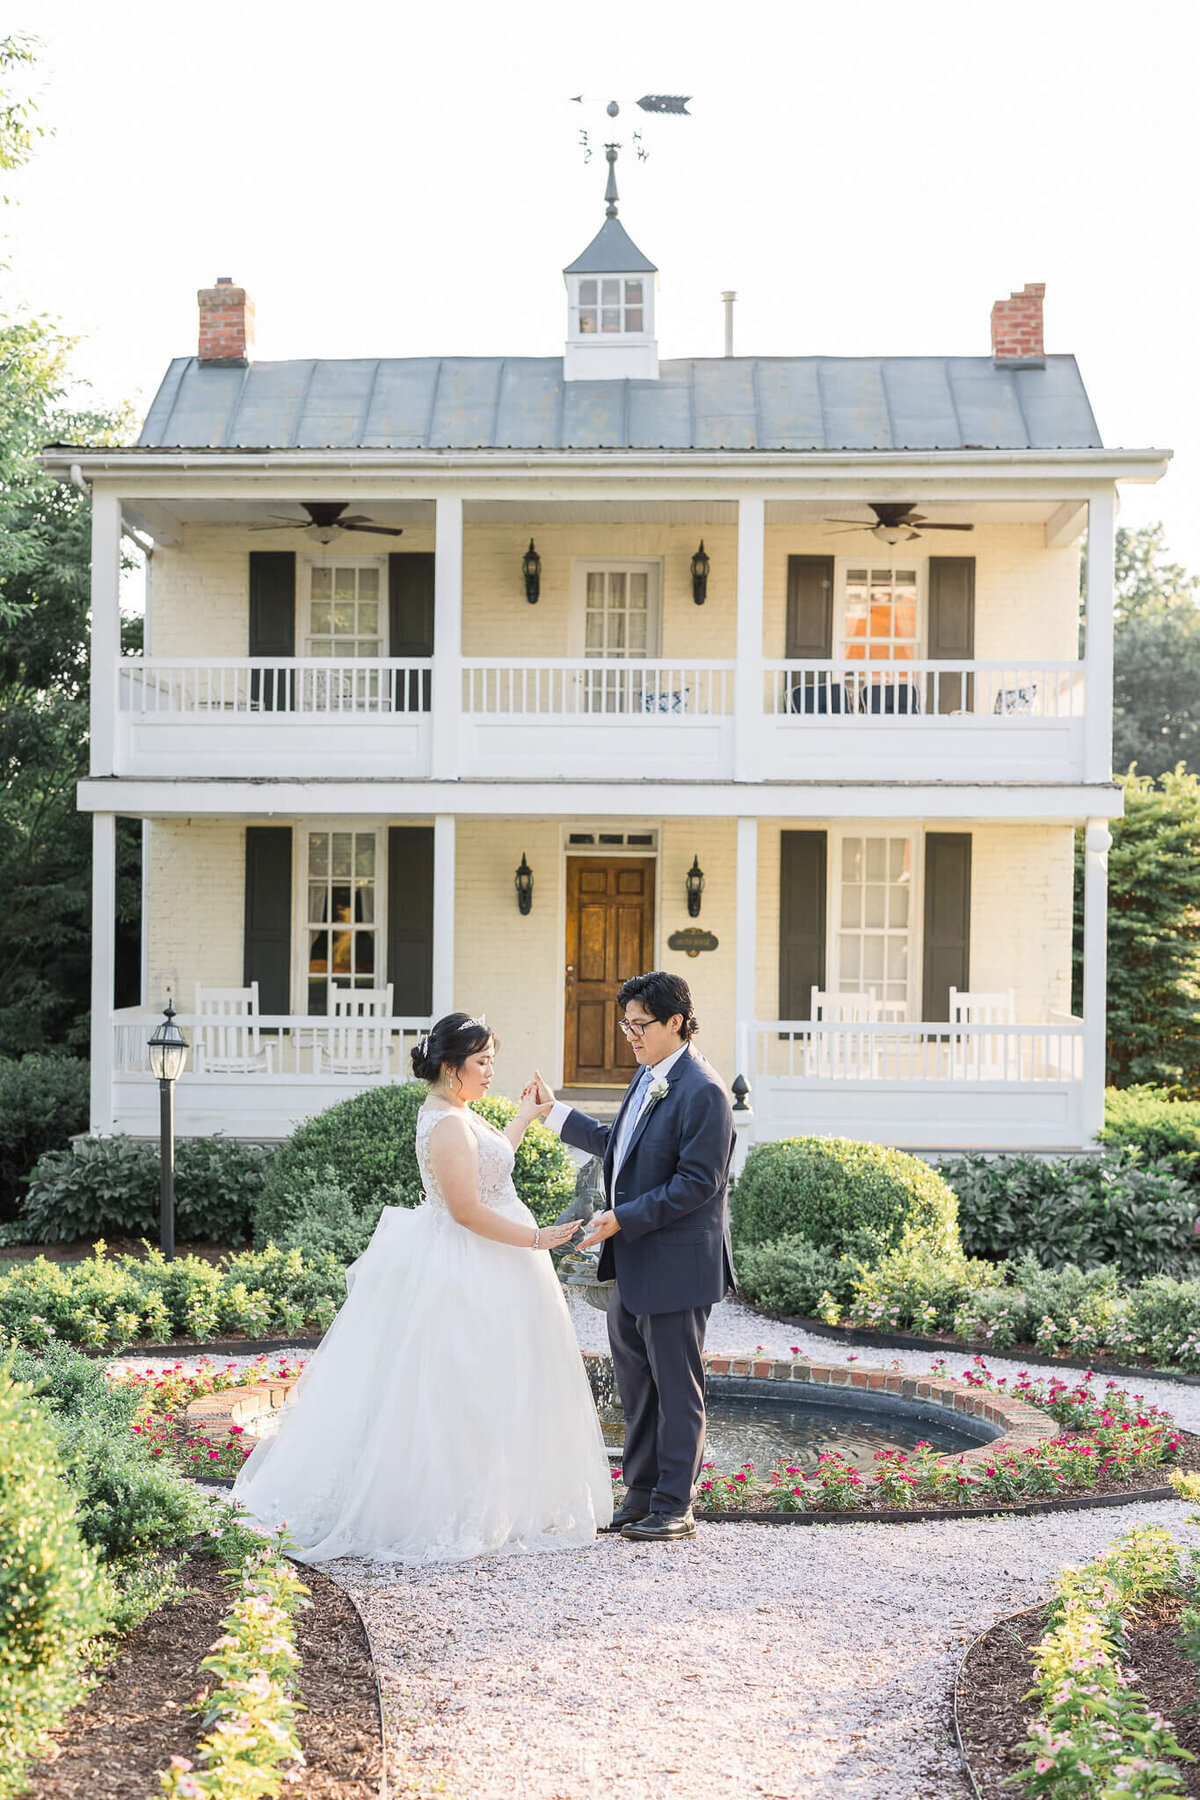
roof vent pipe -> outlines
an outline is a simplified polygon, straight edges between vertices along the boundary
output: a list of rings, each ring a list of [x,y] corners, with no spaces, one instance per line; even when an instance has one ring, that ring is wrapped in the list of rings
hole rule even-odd
[[[724,353],[725,357],[732,357],[734,353],[733,344],[733,307],[738,295],[735,291],[727,290],[722,292],[722,298],[724,305],[724,314],[725,336]]]

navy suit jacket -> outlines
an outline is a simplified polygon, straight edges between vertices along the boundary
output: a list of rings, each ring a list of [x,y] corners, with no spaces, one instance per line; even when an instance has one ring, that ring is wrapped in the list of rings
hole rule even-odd
[[[603,1159],[606,1202],[616,1213],[621,1229],[602,1244],[598,1275],[602,1281],[616,1279],[623,1303],[633,1314],[656,1314],[712,1305],[736,1286],[729,1230],[727,1195],[734,1140],[732,1110],[724,1087],[708,1063],[688,1047],[667,1073],[668,1094],[643,1110],[614,1181],[613,1164],[618,1128],[641,1074],[640,1067],[612,1124],[608,1126],[573,1108],[562,1123],[561,1136],[566,1143]]]

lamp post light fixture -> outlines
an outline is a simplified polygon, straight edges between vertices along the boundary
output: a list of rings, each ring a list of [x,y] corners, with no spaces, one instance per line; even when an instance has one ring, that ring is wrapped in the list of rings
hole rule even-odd
[[[527,602],[536,605],[540,596],[541,559],[535,548],[534,541],[531,536],[528,549],[523,558],[521,564]]]
[[[705,877],[698,863],[698,856],[694,855],[693,863],[685,878],[688,914],[693,918],[699,917],[701,910],[701,897],[705,883]]]
[[[534,880],[532,871],[523,852],[521,862],[516,872],[514,883],[517,894],[519,913],[524,916],[531,913]]]
[[[707,596],[707,583],[710,570],[710,559],[704,548],[703,540],[701,540],[698,549],[692,557],[690,567],[693,600],[696,605],[704,604]]]
[[[160,1244],[164,1258],[173,1259],[175,1251],[174,1142],[174,1085],[186,1065],[189,1046],[175,1020],[173,1002],[169,997],[163,1020],[156,1028],[148,1042],[150,1068],[160,1085]]]

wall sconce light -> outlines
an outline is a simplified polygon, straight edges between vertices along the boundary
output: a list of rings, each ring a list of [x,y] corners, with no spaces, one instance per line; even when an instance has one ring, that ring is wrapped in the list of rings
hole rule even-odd
[[[701,897],[705,883],[705,877],[698,863],[698,857],[694,855],[693,863],[685,878],[688,914],[694,918],[700,916],[701,906]]]
[[[700,605],[705,602],[707,594],[707,582],[710,570],[710,559],[704,548],[703,540],[701,540],[698,549],[691,559],[690,569],[692,582],[692,592],[694,603]]]
[[[532,872],[523,851],[521,862],[516,872],[514,883],[517,895],[519,912],[524,916],[531,913],[534,881]]]
[[[537,604],[540,594],[541,557],[536,551],[534,541],[531,537],[528,549],[523,558],[521,564],[527,602]]]

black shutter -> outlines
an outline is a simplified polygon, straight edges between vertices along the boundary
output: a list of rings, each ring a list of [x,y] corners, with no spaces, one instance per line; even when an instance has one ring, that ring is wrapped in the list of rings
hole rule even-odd
[[[296,559],[294,552],[267,551],[249,553],[249,655],[253,657],[290,659],[295,657]],[[286,710],[294,706],[294,679],[291,671],[264,670],[251,672],[251,699],[263,710]]]
[[[789,660],[815,660],[831,658],[833,653],[833,602],[834,558],[825,556],[790,555],[788,559],[786,636],[785,657]]]
[[[261,1013],[289,1015],[291,1006],[292,828],[249,826],[245,835],[244,984],[258,980]]]
[[[431,551],[389,554],[389,655],[394,658],[432,658],[434,643],[434,555]],[[411,672],[406,676],[397,670],[392,704],[396,711],[430,711],[430,671]]]
[[[930,660],[969,661],[974,659],[975,563],[974,557],[931,557],[929,561],[928,656]],[[931,674],[929,680],[931,689],[926,710],[944,714],[972,708],[973,703],[973,677]]]
[[[949,1019],[949,988],[968,989],[970,980],[970,920],[972,836],[968,833],[930,833],[925,838],[924,960],[922,1020],[938,1022]]]
[[[779,1018],[785,1020],[809,1018],[812,987],[825,988],[826,940],[827,833],[820,831],[785,830],[781,834],[779,974]]]
[[[393,988],[393,1008],[395,1016],[427,1016],[432,1010],[434,832],[431,827],[390,827],[388,835],[388,978]]]

